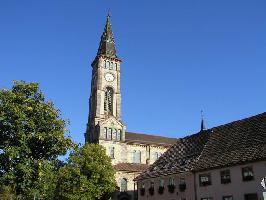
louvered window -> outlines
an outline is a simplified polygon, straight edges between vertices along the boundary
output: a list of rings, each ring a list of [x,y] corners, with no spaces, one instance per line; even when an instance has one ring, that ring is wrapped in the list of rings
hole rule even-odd
[[[104,109],[104,110],[110,114],[112,114],[113,110],[113,92],[112,88],[108,87],[107,86],[105,93]]]

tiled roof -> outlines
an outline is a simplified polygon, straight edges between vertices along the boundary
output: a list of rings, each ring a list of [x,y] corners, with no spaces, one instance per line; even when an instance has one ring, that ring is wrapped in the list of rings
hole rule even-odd
[[[120,163],[115,165],[114,166],[115,170],[117,171],[121,171],[136,172],[142,172],[148,168],[148,165],[146,164],[129,163]]]
[[[196,171],[214,168],[234,165],[247,162],[251,162],[259,160],[266,160],[266,112],[258,115],[248,118],[233,122],[220,126],[211,129],[212,132],[207,144],[201,154],[199,161],[195,164],[194,169]]]
[[[205,132],[195,134],[184,138],[182,139],[177,140],[176,144],[175,144],[169,149],[154,163],[150,166],[147,170],[137,177],[137,179],[143,179],[160,176],[161,175],[166,175],[175,173],[188,171],[191,169],[192,165],[199,156],[204,146],[208,139],[209,135],[209,131],[203,131]]]
[[[178,140],[176,144],[169,149],[152,165],[145,171],[136,178],[138,179],[144,179],[157,176],[189,171],[198,171],[240,164],[240,163],[251,162],[259,160],[266,160],[266,112],[258,115],[206,130],[201,132]]]
[[[133,143],[150,144],[159,145],[163,146],[167,146],[167,147],[172,145],[176,143],[177,139],[175,138],[162,137],[162,136],[151,135],[138,133],[126,132],[125,137],[125,141],[128,143]]]

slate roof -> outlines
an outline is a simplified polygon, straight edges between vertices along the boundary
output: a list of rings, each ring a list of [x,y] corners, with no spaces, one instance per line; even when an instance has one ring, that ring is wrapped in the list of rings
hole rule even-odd
[[[145,171],[136,178],[138,180],[176,173],[180,173],[188,171],[200,171],[229,166],[236,165],[243,163],[252,162],[260,160],[266,160],[266,112],[249,118],[240,120],[223,125],[199,132],[199,133],[180,139],[153,164]]]
[[[108,57],[115,58],[117,58],[115,44],[114,36],[113,35],[111,22],[110,17],[110,15],[109,12],[107,18],[106,23],[103,34],[102,33],[101,39],[98,50],[97,55],[104,55]]]
[[[120,171],[136,172],[142,172],[148,168],[148,165],[146,164],[129,163],[128,163],[121,163],[114,165],[115,170]]]
[[[125,137],[125,142],[128,143],[135,143],[148,144],[152,144],[157,145],[164,146],[168,147],[176,143],[177,139],[175,138],[162,137],[162,136],[151,135],[138,133],[126,132]]]

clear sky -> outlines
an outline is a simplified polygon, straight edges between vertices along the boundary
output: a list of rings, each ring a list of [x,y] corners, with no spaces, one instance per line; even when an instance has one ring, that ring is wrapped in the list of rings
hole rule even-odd
[[[152,0],[136,0],[132,1],[118,0],[99,0],[95,1],[81,0],[47,0],[43,1],[15,0],[9,1],[1,0],[0,5],[0,88],[10,88],[13,80],[37,81],[46,97],[55,102],[56,107],[62,111],[62,117],[70,120],[70,134],[75,141],[83,143],[88,113],[88,101],[90,90],[91,69],[90,64],[95,57],[105,22],[108,9],[112,12],[112,24],[116,42],[118,54],[123,61],[122,66],[122,116],[128,131],[156,134],[171,137],[181,137],[198,131],[200,127],[200,111],[204,110],[206,125],[209,128],[266,111],[266,0],[170,0],[166,1]]]

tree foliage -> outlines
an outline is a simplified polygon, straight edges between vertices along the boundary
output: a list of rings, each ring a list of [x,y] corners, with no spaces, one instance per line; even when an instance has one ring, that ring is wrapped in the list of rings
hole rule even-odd
[[[72,145],[71,139],[65,137],[66,127],[66,121],[61,119],[60,112],[51,101],[46,101],[44,96],[37,83],[26,83],[21,81],[15,82],[11,90],[0,89],[0,184],[1,188],[12,192],[17,195],[21,195],[26,198],[35,194],[43,195],[49,193],[54,184],[50,184],[44,180],[49,180],[50,183],[57,182],[53,174],[56,169],[58,161],[57,162],[58,155],[64,155]]]
[[[111,160],[106,154],[105,150],[102,146],[95,144],[86,144],[86,145],[78,149],[71,154],[66,165],[59,170],[58,185],[57,196],[61,199],[68,199],[77,200],[75,199],[88,200],[101,199],[104,195],[109,194],[115,191],[116,187],[116,183],[114,177],[115,172],[111,164]]]

